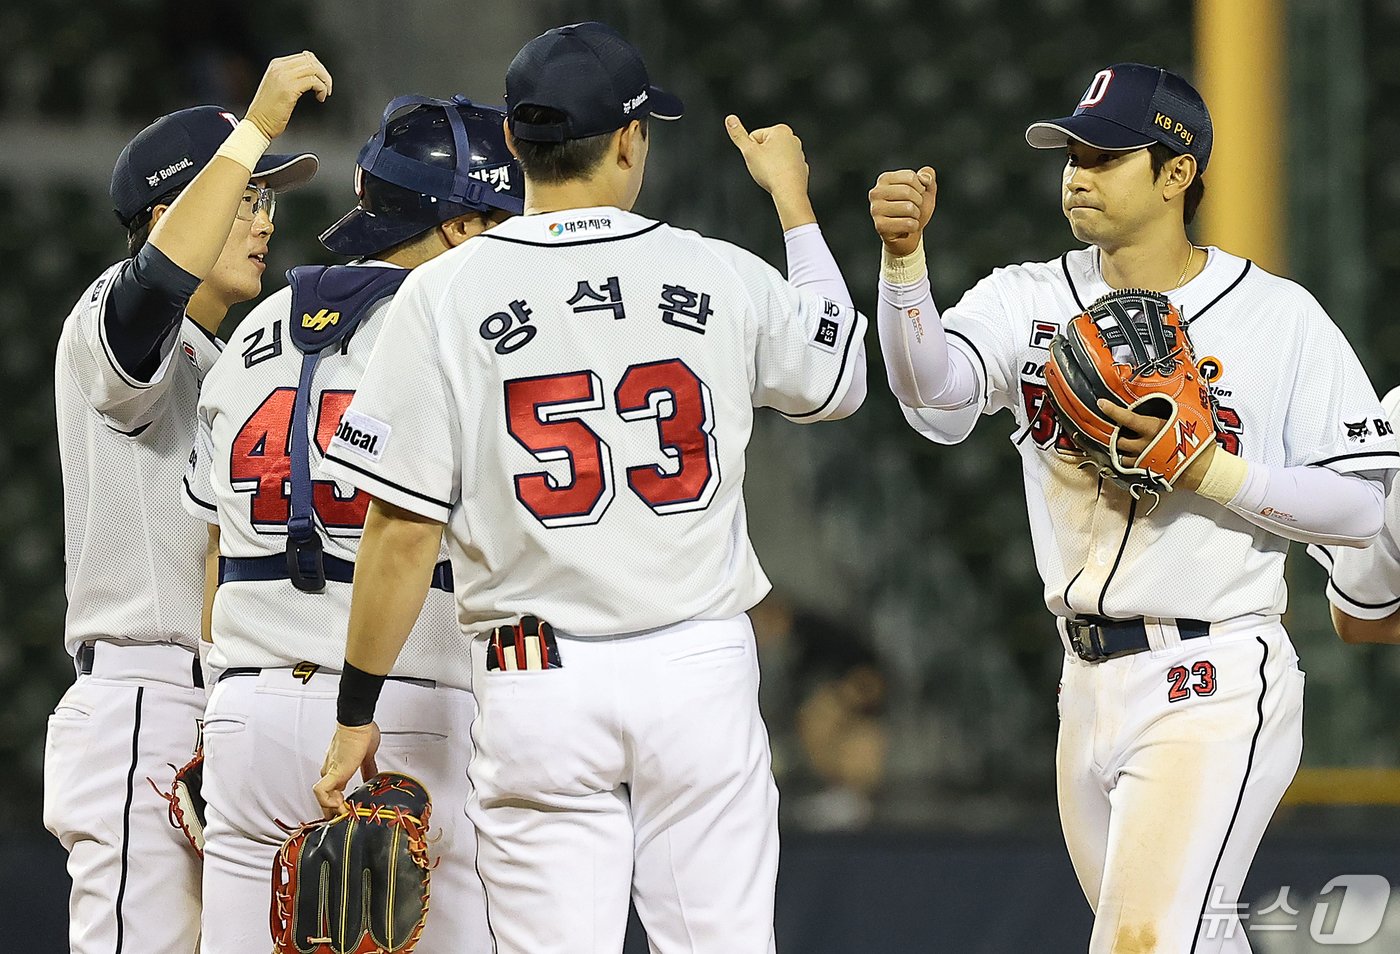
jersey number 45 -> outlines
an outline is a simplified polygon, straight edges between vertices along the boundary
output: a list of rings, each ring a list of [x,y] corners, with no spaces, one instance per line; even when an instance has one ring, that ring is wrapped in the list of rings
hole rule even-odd
[[[250,521],[255,530],[262,532],[285,533],[289,515],[291,428],[296,389],[285,387],[272,391],[243,425],[232,445],[230,457],[230,482],[234,491],[250,494]],[[314,480],[313,485],[313,504],[321,523],[333,536],[338,529],[357,536],[365,523],[370,497],[360,490],[345,498],[333,480]],[[320,394],[315,419],[315,442],[323,454],[329,446],[341,417],[354,395],[352,390],[327,390]]]

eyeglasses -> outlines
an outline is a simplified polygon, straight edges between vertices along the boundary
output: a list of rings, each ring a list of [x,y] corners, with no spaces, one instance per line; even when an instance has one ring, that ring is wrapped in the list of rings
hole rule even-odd
[[[276,195],[273,189],[254,185],[250,185],[245,191],[236,212],[236,217],[241,220],[250,221],[254,219],[259,211],[264,212],[269,222],[273,219],[276,202]]]

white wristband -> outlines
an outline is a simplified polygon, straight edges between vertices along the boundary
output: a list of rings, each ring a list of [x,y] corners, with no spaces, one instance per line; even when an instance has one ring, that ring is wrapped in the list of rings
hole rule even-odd
[[[245,119],[240,121],[215,154],[235,161],[252,175],[258,161],[269,147],[271,142],[251,121]]]
[[[894,285],[910,285],[925,277],[928,272],[925,253],[921,237],[914,251],[904,256],[894,256],[882,245],[881,270],[882,278]]]
[[[1236,497],[1245,483],[1249,470],[1248,462],[1233,454],[1217,448],[1196,492],[1200,496],[1213,500],[1223,505],[1229,505]]]

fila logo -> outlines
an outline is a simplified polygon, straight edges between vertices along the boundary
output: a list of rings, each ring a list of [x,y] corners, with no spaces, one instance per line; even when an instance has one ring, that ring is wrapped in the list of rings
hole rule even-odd
[[[1105,96],[1114,75],[1112,69],[1103,69],[1096,74],[1078,105],[1077,108],[1088,108],[1097,105]]]
[[[1030,342],[1030,347],[1040,349],[1048,349],[1049,344],[1058,332],[1058,327],[1055,323],[1043,322],[1034,322]]]
[[[301,321],[302,327],[318,332],[322,331],[329,325],[337,325],[341,316],[339,311],[332,312],[322,307],[314,316],[305,312]]]
[[[309,681],[319,670],[319,665],[305,661],[301,661],[292,669],[292,675],[304,684],[310,683]]]

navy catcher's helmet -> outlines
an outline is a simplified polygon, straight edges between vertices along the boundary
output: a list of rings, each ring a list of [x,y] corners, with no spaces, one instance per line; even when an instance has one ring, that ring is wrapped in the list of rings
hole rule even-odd
[[[378,130],[358,153],[354,184],[360,204],[320,236],[321,243],[332,252],[355,257],[367,256],[406,241],[449,219],[474,211],[500,210],[514,214],[523,212],[523,176],[503,137],[504,110],[474,103],[459,95],[449,101],[417,96],[401,96],[387,104]]]

